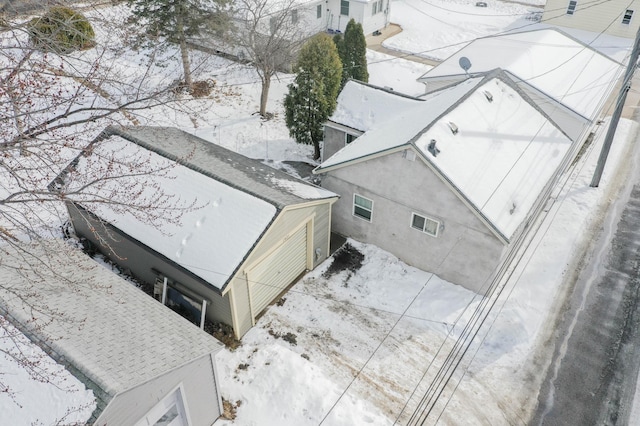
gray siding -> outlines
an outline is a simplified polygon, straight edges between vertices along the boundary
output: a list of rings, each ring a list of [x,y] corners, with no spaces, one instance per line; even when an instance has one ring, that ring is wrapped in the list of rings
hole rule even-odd
[[[345,132],[334,128],[329,126],[325,126],[324,131],[324,137],[322,151],[322,160],[324,161],[328,159],[337,152],[345,146]]]
[[[156,252],[141,244],[127,237],[108,225],[103,223],[87,212],[79,209],[74,205],[69,204],[68,209],[75,230],[78,235],[86,238],[93,243],[100,252],[129,272],[138,279],[151,284],[155,283],[156,277],[154,270],[158,271],[169,277],[209,300],[211,304],[207,309],[207,318],[213,321],[220,321],[232,326],[231,309],[228,296],[222,296],[210,286],[187,272],[171,264]],[[109,247],[99,243],[96,232],[108,243]]]
[[[338,129],[329,125],[325,125],[324,130],[324,138],[322,148],[322,162],[328,159],[341,149],[346,146],[346,133],[350,134],[356,137],[363,133],[354,130],[349,132],[345,130]]]
[[[502,255],[504,245],[470,209],[417,157],[413,161],[403,158],[403,152],[398,152],[328,172],[322,181],[322,186],[343,196],[333,207],[332,227],[334,231],[360,241],[373,244],[391,252],[410,265],[432,272],[447,280],[478,292],[491,277]],[[435,238],[410,226],[412,212],[440,221],[439,235]],[[354,192],[374,201],[371,223],[352,214]]]
[[[133,425],[145,415],[152,408],[180,384],[182,384],[187,408],[193,425],[211,426],[221,414],[219,407],[220,396],[215,383],[215,373],[210,353],[200,358],[136,387],[116,395],[100,416],[95,424],[100,426],[121,425]]]

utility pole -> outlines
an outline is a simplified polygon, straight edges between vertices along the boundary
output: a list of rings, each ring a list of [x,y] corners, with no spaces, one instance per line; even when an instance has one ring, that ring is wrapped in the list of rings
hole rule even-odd
[[[616,102],[614,111],[611,120],[602,148],[590,187],[598,187],[608,155],[618,124],[631,83],[637,64],[640,48],[640,27],[635,38],[634,44],[621,88]]]

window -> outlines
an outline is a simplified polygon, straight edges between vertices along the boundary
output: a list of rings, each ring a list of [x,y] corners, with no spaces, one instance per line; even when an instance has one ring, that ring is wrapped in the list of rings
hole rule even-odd
[[[188,320],[201,328],[204,328],[207,307],[210,303],[208,300],[197,294],[182,284],[171,279],[154,270],[157,275],[154,287],[154,298],[163,304],[175,311]]]
[[[354,194],[353,215],[368,221],[371,222],[372,216],[373,201],[371,200],[356,194]]]
[[[291,22],[295,24],[296,23],[298,22],[298,10],[294,9],[295,10],[291,10]]]
[[[187,414],[186,406],[183,394],[182,385],[178,385],[180,386],[172,392],[155,406],[142,418],[136,424],[136,426],[189,426],[191,423]]]
[[[412,214],[411,223],[411,227],[432,236],[437,237],[440,223],[433,219],[413,213]]]
[[[349,1],[347,0],[341,0],[340,5],[340,14],[346,16],[350,15],[349,14]]]
[[[345,145],[347,145],[354,141],[358,136],[346,133],[345,134]]]
[[[382,12],[383,4],[383,0],[377,0],[379,1],[375,1],[372,5],[372,15]]]
[[[566,13],[566,14],[571,15],[573,15],[576,9],[577,3],[577,1],[575,0],[570,0],[569,3]]]
[[[277,21],[275,17],[271,17],[270,20],[270,30],[271,34],[274,34],[276,31]]]
[[[320,19],[322,16],[322,5],[320,4],[318,4],[316,9],[317,11],[317,19]]]
[[[634,11],[632,10],[626,10],[622,20],[622,24],[629,25],[633,15]]]

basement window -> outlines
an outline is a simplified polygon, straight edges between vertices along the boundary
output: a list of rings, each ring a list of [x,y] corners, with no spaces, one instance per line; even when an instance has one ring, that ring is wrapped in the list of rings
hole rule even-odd
[[[360,218],[365,220],[371,222],[372,219],[373,201],[357,194],[354,194],[353,209],[353,215]]]
[[[414,213],[412,213],[411,222],[411,227],[434,237],[438,237],[438,231],[440,226],[440,222],[434,219]]]
[[[577,5],[577,1],[575,0],[570,0],[567,9],[566,14],[569,15],[573,15],[575,12]]]
[[[622,24],[629,25],[631,21],[634,11],[632,10],[627,9],[624,15],[622,20]]]

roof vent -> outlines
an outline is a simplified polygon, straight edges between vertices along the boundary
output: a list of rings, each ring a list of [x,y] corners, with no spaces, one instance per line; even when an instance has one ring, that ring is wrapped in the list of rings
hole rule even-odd
[[[512,203],[512,207],[509,211],[510,215],[513,215],[516,209],[516,204],[514,203]]]
[[[436,140],[434,139],[432,139],[429,144],[427,150],[435,157],[440,153],[440,151],[436,146]]]
[[[448,122],[448,125],[450,129],[454,135],[458,133],[459,130],[456,124],[452,122]]]
[[[490,103],[493,101],[493,95],[488,91],[486,90],[482,92]]]

